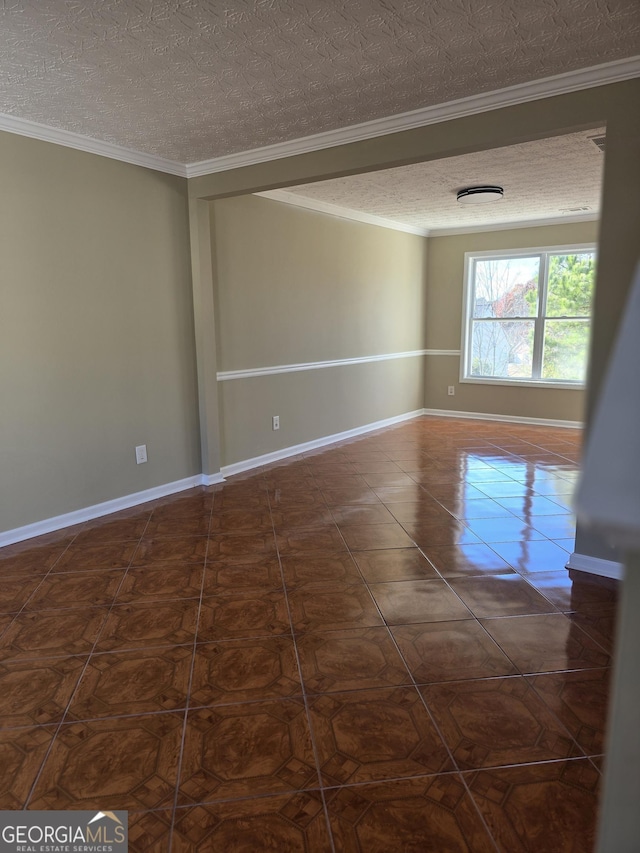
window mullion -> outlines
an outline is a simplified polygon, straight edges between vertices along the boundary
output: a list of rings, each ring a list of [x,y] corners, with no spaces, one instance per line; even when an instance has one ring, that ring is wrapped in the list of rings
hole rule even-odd
[[[532,359],[532,378],[536,380],[540,379],[542,375],[542,365],[544,334],[544,321],[546,314],[548,277],[548,255],[544,253],[540,255],[538,277],[538,314],[535,320],[534,329],[534,339]]]

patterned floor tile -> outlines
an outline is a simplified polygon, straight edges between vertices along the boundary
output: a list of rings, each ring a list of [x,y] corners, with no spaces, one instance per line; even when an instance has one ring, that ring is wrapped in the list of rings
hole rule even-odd
[[[556,607],[540,594],[525,580],[517,574],[504,574],[479,577],[454,578],[449,580],[450,586],[476,617],[507,616],[552,613],[556,612]]]
[[[217,560],[238,558],[243,561],[248,557],[275,555],[276,551],[275,540],[273,531],[262,533],[244,533],[240,535],[236,535],[229,533],[215,533],[210,536],[208,541],[207,560]]]
[[[128,847],[129,853],[169,853],[173,810],[169,809],[163,810],[158,810],[139,812],[131,812],[128,817]]]
[[[495,848],[459,777],[455,774],[341,788],[328,796],[328,811],[337,853],[398,853],[402,851],[422,853],[494,853]]]
[[[51,724],[61,721],[87,660],[87,657],[63,657],[50,659],[0,663],[0,729],[24,726]]]
[[[484,771],[473,774],[465,774],[473,797],[481,810],[501,853],[570,853],[577,851],[590,851],[594,850],[600,774],[586,758],[582,760],[554,762]]]
[[[31,789],[56,732],[56,725],[0,731],[0,766],[2,770],[0,777],[0,809],[15,810],[23,809]]]
[[[533,676],[528,679],[536,691],[547,705],[558,717],[587,755],[600,755],[604,750],[611,671],[607,668]]]
[[[42,581],[37,590],[25,606],[28,611],[61,609],[85,606],[104,606],[112,603],[125,574],[125,569],[88,572],[74,572],[66,574],[51,574]]]
[[[432,521],[403,522],[403,526],[409,535],[426,554],[426,550],[434,546],[447,546],[480,543],[479,537],[468,527],[455,519],[448,522]]]
[[[292,794],[239,800],[177,809],[172,841],[172,853],[210,853],[215,850],[230,853],[257,851],[269,853],[331,853],[332,849],[321,797],[318,791],[302,791]]]
[[[235,558],[231,561],[223,559],[207,561],[204,577],[203,590],[203,595],[208,596],[229,593],[260,590],[282,590],[282,576],[279,562],[276,556],[261,557]]]
[[[110,569],[127,568],[136,550],[136,542],[122,542],[116,543],[70,545],[53,567],[55,572],[65,572],[90,571],[96,569]]]
[[[482,576],[488,574],[510,574],[514,571],[505,560],[498,556],[494,550],[485,544],[468,544],[466,545],[442,546],[430,546],[423,549],[426,556],[442,577],[447,578]]]
[[[122,650],[145,647],[177,645],[192,642],[195,636],[199,603],[197,599],[181,599],[176,600],[116,605],[111,611],[100,634],[96,647],[96,651]]]
[[[183,714],[156,714],[152,715],[109,719],[63,725],[57,735],[29,803],[31,809],[62,810],[66,809],[143,810],[167,805],[173,801],[183,725]]]
[[[492,544],[492,549],[518,572],[529,573],[556,571],[563,569],[568,559],[567,552],[551,541],[531,541],[523,540],[519,542],[501,543]]]
[[[286,634],[292,632],[284,595],[278,591],[259,591],[219,595],[202,599],[197,638],[199,643],[227,639],[257,637]]]
[[[31,578],[5,578],[3,575],[0,591],[0,614],[7,614],[16,613],[20,611],[41,583],[41,577]]]
[[[483,626],[523,674],[561,670],[595,668],[606,666],[610,663],[609,655],[588,635],[562,613],[545,615],[510,617],[482,620]]]
[[[580,628],[600,646],[609,653],[613,652],[616,635],[617,615],[618,611],[616,605],[606,604],[581,605],[580,611],[567,614],[571,621]]]
[[[191,711],[188,716],[178,803],[182,805],[314,788],[319,785],[304,703],[300,699],[235,705],[226,705]]]
[[[337,507],[332,510],[332,516],[335,522],[340,528],[363,525],[388,523],[392,524],[396,523],[396,519],[386,507],[380,504],[373,504],[369,505],[357,505]]]
[[[151,650],[138,649],[134,651],[92,655],[71,703],[66,720],[79,720],[127,714],[142,714],[186,708],[193,650],[191,646],[176,646]]]
[[[296,632],[337,630],[347,628],[382,626],[384,623],[368,590],[363,583],[357,585],[334,587],[326,586],[320,589],[296,589],[289,593],[289,601],[293,626]]]
[[[209,532],[210,519],[208,514],[196,515],[190,516],[162,517],[152,517],[144,531],[145,540],[169,537],[206,536]]]
[[[363,579],[356,565],[352,556],[347,553],[341,552],[333,554],[310,554],[306,556],[283,556],[281,560],[286,585],[288,589],[301,588],[312,588],[317,586],[362,583]]]
[[[604,604],[616,604],[618,599],[618,582],[608,579],[573,570],[562,569],[556,572],[537,572],[528,579],[531,584],[562,611],[580,611],[586,606],[600,606]]]
[[[30,612],[24,611],[16,617],[2,635],[2,644],[0,648],[0,660],[12,660],[88,654],[90,652],[98,636],[106,618],[107,610],[103,608],[86,608],[82,609],[56,610],[39,612]]]
[[[165,565],[159,564],[129,569],[119,590],[116,600],[118,604],[127,603],[160,601],[166,599],[193,598],[199,598],[201,592],[202,580],[204,570],[202,566],[187,563],[183,565],[170,563]]]
[[[258,700],[286,698],[301,694],[302,688],[292,637],[261,637],[247,640],[227,640],[217,643],[197,644],[191,688],[191,707]]]
[[[341,532],[349,548],[353,551],[363,551],[385,549],[412,548],[414,544],[412,539],[396,521],[390,524],[361,524],[344,527]]]
[[[116,514],[92,521],[85,524],[74,540],[74,545],[78,546],[118,542],[137,541],[143,536],[152,512],[141,512],[139,507],[135,507],[127,512],[134,513],[128,517],[124,517],[120,514]]]
[[[524,540],[530,540],[545,539],[544,534],[520,519],[513,517],[511,518],[471,519],[467,522],[470,529],[483,541],[487,543],[514,542],[520,542]]]
[[[193,563],[202,565],[207,554],[208,540],[206,536],[177,536],[173,537],[152,539],[142,539],[137,548],[132,562],[132,566],[150,566],[156,564],[178,563],[182,564]]]
[[[434,621],[448,621],[460,619],[471,619],[472,615],[468,609],[448,587],[444,581],[443,580],[409,581],[389,583],[371,584],[370,588],[387,624],[392,625]]]
[[[290,530],[282,530],[277,535],[278,552],[283,556],[296,555],[302,555],[315,552],[327,554],[334,553],[347,553],[347,549],[342,536],[336,525],[332,524],[322,528],[298,528]]]
[[[398,687],[382,690],[363,690],[318,696],[310,702],[310,715],[323,783],[330,786],[414,776],[446,771],[453,769],[448,753],[429,716],[416,689],[412,687]]]
[[[274,527],[278,533],[288,529],[325,527],[335,521],[332,511],[326,506],[315,506],[313,507],[302,507],[278,510],[274,509],[271,514]]]
[[[476,620],[463,620],[394,626],[391,630],[403,656],[416,682],[423,683],[482,678],[509,675],[517,672],[515,667]]]
[[[415,548],[404,548],[402,549],[392,549],[355,552],[354,558],[362,574],[367,582],[374,583],[413,580],[422,580],[438,578],[438,574],[419,549]]]
[[[0,570],[3,578],[22,577],[26,578],[33,577],[41,577],[53,567],[64,553],[69,543],[37,546],[28,541],[0,549]]]
[[[521,676],[502,678],[453,682],[422,687],[421,691],[460,769],[475,769],[486,767],[566,758],[581,754],[567,730],[561,725],[535,692]]]
[[[304,634],[297,639],[297,646],[305,689],[309,693],[319,693],[394,686],[411,683],[411,678],[386,628],[365,628],[361,629]]]

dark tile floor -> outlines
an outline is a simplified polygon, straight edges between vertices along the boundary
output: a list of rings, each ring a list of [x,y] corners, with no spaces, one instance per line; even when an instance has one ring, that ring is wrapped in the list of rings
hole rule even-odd
[[[338,853],[581,851],[593,849],[617,593],[616,582],[565,570],[574,525],[569,509],[579,456],[579,434],[566,430],[427,417],[230,479],[222,486],[191,491],[0,551],[0,808],[129,809],[131,851],[219,851]]]

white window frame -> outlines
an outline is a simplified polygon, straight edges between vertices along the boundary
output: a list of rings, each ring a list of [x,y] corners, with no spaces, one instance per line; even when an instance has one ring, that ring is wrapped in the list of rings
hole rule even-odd
[[[544,323],[547,292],[547,258],[549,254],[578,254],[588,252],[595,253],[597,262],[597,246],[593,242],[555,246],[534,247],[510,250],[491,250],[466,252],[464,258],[464,283],[463,298],[460,369],[460,383],[528,387],[555,388],[579,390],[585,388],[585,383],[578,380],[531,379],[523,378],[512,379],[499,377],[476,377],[469,374],[469,363],[472,350],[471,343],[472,317],[472,300],[474,289],[472,278],[475,260],[499,260],[536,257],[540,255],[539,278],[539,301],[538,316],[532,317],[512,318],[516,320],[533,320],[536,328],[536,339],[541,342],[534,352],[534,366],[540,369],[542,356],[542,333],[537,331]]]

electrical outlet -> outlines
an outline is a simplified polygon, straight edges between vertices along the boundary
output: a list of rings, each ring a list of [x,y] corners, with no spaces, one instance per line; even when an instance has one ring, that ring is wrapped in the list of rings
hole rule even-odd
[[[146,445],[139,445],[141,446],[136,446],[135,450],[136,458],[136,463],[138,464],[147,463],[147,449]]]
[[[455,386],[451,385],[449,386],[448,387],[448,395],[450,396],[454,396],[455,394]]]
[[[272,430],[275,431],[280,429],[280,420],[279,416],[273,416],[272,419]]]

